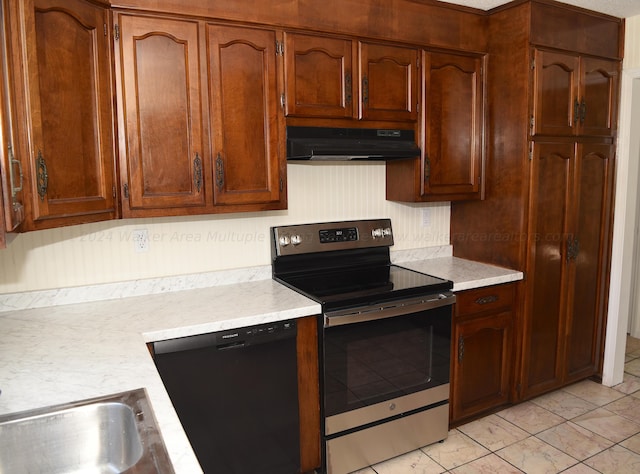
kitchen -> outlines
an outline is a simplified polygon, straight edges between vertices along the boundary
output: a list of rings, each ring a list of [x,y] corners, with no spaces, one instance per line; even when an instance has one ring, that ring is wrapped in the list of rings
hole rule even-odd
[[[424,249],[437,255],[445,255],[450,241],[450,203],[404,204],[385,200],[385,165],[381,163],[341,163],[309,165],[287,164],[288,207],[286,211],[270,211],[241,214],[182,217],[156,217],[81,225],[27,233],[18,236],[0,256],[3,305],[6,309],[49,305],[56,301],[73,302],[76,296],[70,287],[106,284],[119,296],[164,291],[168,284],[175,288],[188,288],[202,284],[171,275],[190,275],[223,270],[227,282],[239,277],[240,269],[254,269],[256,280],[270,275],[268,227],[288,223],[334,221],[343,219],[388,217],[392,219],[396,239],[393,251]],[[147,250],[136,252],[132,233],[146,229],[149,237]],[[105,287],[94,287],[93,292],[100,293]],[[7,388],[1,387],[4,396],[8,396]],[[116,283],[135,281],[135,285]],[[19,294],[37,290],[38,294]],[[149,282],[152,290],[143,288]],[[210,241],[209,236],[215,236],[215,242]]]

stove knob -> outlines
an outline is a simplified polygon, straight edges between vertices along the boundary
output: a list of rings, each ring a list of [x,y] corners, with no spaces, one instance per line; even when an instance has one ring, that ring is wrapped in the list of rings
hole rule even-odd
[[[281,237],[280,235],[279,242],[280,246],[284,247],[288,245],[291,241],[288,235],[283,235]]]
[[[383,229],[383,235],[384,237],[388,237],[392,235],[392,229],[389,227]]]
[[[383,229],[381,228],[377,228],[372,230],[372,236],[374,239],[379,238],[381,238],[383,235]]]
[[[295,234],[291,236],[290,239],[291,244],[295,246],[300,244],[302,241],[300,235]]]

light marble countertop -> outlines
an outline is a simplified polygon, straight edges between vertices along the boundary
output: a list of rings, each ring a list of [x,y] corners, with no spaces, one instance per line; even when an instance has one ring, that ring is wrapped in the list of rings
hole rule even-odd
[[[442,257],[430,259],[414,261],[398,262],[398,264],[411,269],[443,278],[453,281],[453,291],[461,291],[486,286],[517,281],[523,279],[523,273],[497,266],[484,264],[455,257]]]
[[[0,316],[0,414],[10,413],[111,394],[142,387],[146,389],[170,457],[178,474],[191,474],[201,471],[145,344],[154,341],[319,314],[320,305],[268,278],[268,272],[261,268],[257,273],[266,278],[256,280],[256,271],[247,269],[248,281],[236,276],[233,284],[219,284],[202,288],[156,291],[148,295],[122,297],[118,299],[5,311]],[[454,291],[514,281],[522,278],[522,273],[447,256],[417,260],[415,252],[394,255],[394,263],[454,281]]]

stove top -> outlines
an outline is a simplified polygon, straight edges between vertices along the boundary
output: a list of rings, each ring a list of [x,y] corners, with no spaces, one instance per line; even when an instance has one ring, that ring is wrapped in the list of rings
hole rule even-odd
[[[453,282],[395,265],[390,263],[389,248],[394,243],[390,219],[373,220],[338,222],[276,227],[272,228],[273,278],[287,286],[322,304],[324,311],[350,306],[369,305],[404,298],[435,294],[451,290]]]
[[[453,282],[405,268],[397,265],[385,265],[381,266],[352,269],[344,269],[340,271],[293,275],[275,278],[287,286],[322,304],[325,310],[332,309],[336,307],[371,304],[402,298],[432,294],[450,290]]]

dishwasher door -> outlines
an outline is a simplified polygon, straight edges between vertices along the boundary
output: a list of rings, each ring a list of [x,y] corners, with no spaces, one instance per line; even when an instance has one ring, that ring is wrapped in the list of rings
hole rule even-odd
[[[296,321],[286,321],[157,342],[153,343],[155,363],[195,453],[205,473],[220,474],[293,474],[299,472],[300,456],[296,341]]]

